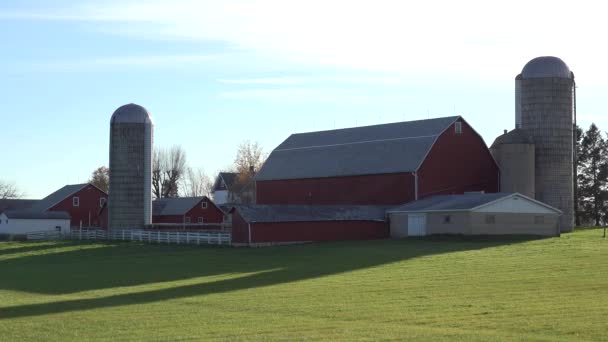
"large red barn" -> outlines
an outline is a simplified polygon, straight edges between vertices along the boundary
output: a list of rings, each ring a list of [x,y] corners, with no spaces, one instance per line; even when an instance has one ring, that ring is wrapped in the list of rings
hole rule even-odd
[[[306,204],[323,205],[338,204],[383,205],[402,204],[431,195],[442,194],[456,194],[472,191],[499,192],[499,169],[481,136],[460,116],[442,118],[297,134],[293,134],[273,151],[256,177],[256,204]]]
[[[499,191],[499,169],[481,136],[460,116],[297,134],[293,134],[273,151],[256,177],[256,206],[245,208],[237,207],[233,216],[234,233],[233,238],[234,243],[251,243],[338,240],[358,239],[365,237],[388,237],[388,228],[386,223],[361,218],[353,220],[337,219],[331,216],[313,220],[295,220],[287,216],[262,215],[269,210],[276,213],[286,210],[286,206],[313,208],[350,205],[369,206],[382,206],[399,205],[436,194],[461,194],[465,192],[481,191],[491,193]],[[259,221],[259,216],[266,217],[264,222]],[[247,226],[247,237],[242,231]]]

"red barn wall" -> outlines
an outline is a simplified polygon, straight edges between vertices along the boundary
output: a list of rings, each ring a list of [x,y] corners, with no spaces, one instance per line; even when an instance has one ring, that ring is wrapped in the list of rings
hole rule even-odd
[[[290,222],[268,223],[251,223],[251,229],[252,243],[277,242],[325,241],[357,240],[381,239],[389,237],[389,230],[386,222],[368,221],[320,221],[316,222]]]
[[[100,198],[105,198],[107,202],[107,194],[94,186],[89,184],[77,192],[67,197],[60,202],[48,209],[48,211],[65,211],[69,213],[71,217],[71,227],[80,227],[81,221],[83,227],[99,227],[102,225],[103,217],[100,217]],[[79,197],[79,206],[74,208],[73,204],[73,197]],[[108,210],[104,210],[106,216]]]
[[[419,198],[439,194],[461,194],[466,191],[484,191],[490,193],[499,192],[499,169],[482,139],[466,122],[462,121],[462,134],[456,134],[454,124],[440,135],[422,165],[418,171]]]
[[[249,243],[249,237],[248,224],[238,213],[238,211],[233,211],[232,216],[232,243],[244,244]]]
[[[382,205],[401,204],[414,200],[414,176],[410,173],[401,173],[397,174],[385,174],[305,179],[261,181],[256,181],[256,204],[293,204],[306,205],[310,204],[321,205],[346,204],[361,205]]]

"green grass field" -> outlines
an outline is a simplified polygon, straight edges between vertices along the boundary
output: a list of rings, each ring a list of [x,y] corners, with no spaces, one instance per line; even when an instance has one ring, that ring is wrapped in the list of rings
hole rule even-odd
[[[441,238],[330,243],[254,249],[145,245],[130,243],[101,243],[81,244],[69,242],[21,243],[0,243],[0,341],[131,340],[357,340],[548,340],[608,340],[608,240],[601,239],[601,230],[582,230],[562,237],[542,240]]]

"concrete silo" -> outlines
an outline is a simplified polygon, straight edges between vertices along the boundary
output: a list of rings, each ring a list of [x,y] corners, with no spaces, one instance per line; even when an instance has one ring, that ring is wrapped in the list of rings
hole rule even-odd
[[[559,209],[563,212],[560,222],[562,232],[572,231],[574,226],[573,177],[573,160],[574,146],[573,142],[574,114],[574,76],[567,65],[560,59],[556,57],[538,57],[528,62],[516,79],[516,127],[520,127],[533,139],[535,146],[535,198]]]
[[[517,128],[509,132],[505,130],[504,134],[496,138],[493,144],[491,145],[490,150],[500,169],[500,188],[501,192],[518,192],[532,198],[535,198],[535,145],[533,139],[522,129]]]
[[[109,165],[110,173],[108,209],[108,223],[109,229],[123,229],[142,228],[146,225],[151,224],[152,209],[151,192],[152,163],[153,125],[151,117],[147,110],[141,106],[134,104],[127,104],[117,109],[112,116],[110,126],[110,161]]]

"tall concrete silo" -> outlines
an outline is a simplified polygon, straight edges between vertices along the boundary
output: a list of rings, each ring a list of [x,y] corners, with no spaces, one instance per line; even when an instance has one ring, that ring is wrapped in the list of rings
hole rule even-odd
[[[134,104],[128,104],[118,108],[112,115],[110,126],[110,161],[109,165],[110,173],[108,209],[108,221],[109,229],[127,229],[142,228],[146,225],[151,224],[152,209],[151,190],[152,166],[153,124],[150,114],[144,107]]]
[[[519,127],[531,136],[535,145],[535,195],[537,199],[559,209],[563,212],[560,222],[562,232],[572,231],[574,226],[573,177],[573,160],[574,146],[573,142],[574,114],[574,75],[567,66],[560,58],[546,56],[533,59],[526,64],[521,73],[516,79],[516,95],[519,89],[519,106],[516,110],[516,128],[517,124],[517,116],[520,115]]]
[[[517,128],[509,132],[505,130],[504,134],[496,138],[493,144],[491,145],[490,150],[500,169],[500,188],[501,192],[518,192],[532,198],[535,198],[535,145],[533,139],[523,129]]]

